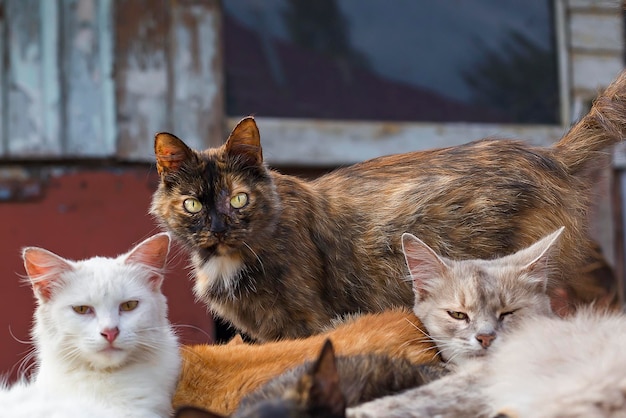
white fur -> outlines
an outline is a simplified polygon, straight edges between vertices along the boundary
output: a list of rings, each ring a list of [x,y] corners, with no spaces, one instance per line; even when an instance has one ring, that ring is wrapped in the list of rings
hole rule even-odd
[[[626,316],[622,314],[602,314],[589,310],[581,311],[571,318],[564,320],[556,318],[539,318],[526,322],[522,328],[508,337],[504,345],[493,352],[486,378],[485,392],[493,406],[493,412],[507,412],[513,417],[524,417],[531,416],[539,418],[574,417],[578,418],[611,417],[626,417],[626,356],[623,351],[626,346]]]
[[[196,278],[194,288],[194,292],[198,298],[205,298],[208,288],[213,285],[218,283],[232,295],[234,296],[235,286],[237,280],[243,269],[244,265],[240,258],[227,256],[213,256],[207,261],[202,260],[198,255],[194,254],[192,257],[192,262],[195,267],[196,273]]]
[[[49,301],[35,290],[39,300],[35,315],[35,323],[32,333],[37,355],[35,375],[30,384],[18,383],[0,395],[6,398],[18,399],[23,392],[31,392],[28,408],[49,408],[47,401],[55,399],[60,410],[67,411],[72,403],[83,403],[112,417],[167,417],[171,415],[171,401],[180,369],[180,361],[177,339],[167,319],[167,302],[160,290],[161,276],[155,266],[127,260],[128,256],[148,240],[116,259],[97,257],[78,262],[65,260],[66,268],[52,279],[59,282]],[[113,343],[114,351],[101,333],[105,328],[119,328],[119,334]],[[23,402],[12,406],[2,402],[3,413],[14,407],[16,411],[6,416],[16,416],[24,407]],[[131,300],[138,301],[137,307],[130,311],[120,311],[120,304]],[[71,308],[82,305],[93,308],[94,313],[81,315]],[[62,416],[88,416],[68,413]]]

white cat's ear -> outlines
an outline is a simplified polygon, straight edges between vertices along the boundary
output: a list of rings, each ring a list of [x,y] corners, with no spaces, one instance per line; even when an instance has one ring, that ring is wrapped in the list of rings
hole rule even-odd
[[[26,272],[33,288],[35,295],[40,301],[45,302],[50,299],[55,288],[59,287],[61,283],[60,275],[65,272],[73,270],[73,266],[65,259],[47,250],[36,247],[27,247],[22,250],[22,255]]]
[[[550,274],[552,267],[550,262],[553,255],[553,251],[558,248],[557,242],[565,228],[562,227],[552,233],[542,238],[530,246],[515,253],[511,257],[515,259],[518,265],[522,266],[522,270],[530,274],[529,277],[536,277],[543,281],[544,288],[547,287],[547,279]]]
[[[184,142],[174,135],[164,132],[155,134],[154,147],[156,162],[157,172],[161,175],[178,170],[182,164],[192,156],[193,152]]]
[[[402,234],[402,247],[406,262],[413,281],[413,288],[417,298],[428,293],[432,280],[436,279],[442,276],[444,272],[448,270],[449,266],[445,259],[441,257],[425,243],[416,237],[409,233]]]
[[[125,264],[134,263],[143,265],[154,271],[155,274],[151,278],[155,290],[160,289],[163,278],[162,272],[165,268],[170,248],[171,239],[169,233],[159,233],[143,241],[130,250],[125,259]]]
[[[242,159],[246,164],[253,165],[260,165],[263,161],[259,130],[253,117],[246,117],[238,123],[229,136],[225,144],[226,152],[230,155]]]

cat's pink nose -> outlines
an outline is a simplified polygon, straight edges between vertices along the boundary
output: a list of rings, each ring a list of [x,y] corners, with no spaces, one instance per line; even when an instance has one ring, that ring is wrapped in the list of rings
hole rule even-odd
[[[496,337],[496,333],[488,333],[484,334],[480,334],[476,335],[476,339],[480,342],[482,347],[484,348],[488,348]]]
[[[119,330],[116,326],[115,328],[111,328],[105,329],[101,332],[101,335],[110,343],[111,343],[116,339],[119,334]]]

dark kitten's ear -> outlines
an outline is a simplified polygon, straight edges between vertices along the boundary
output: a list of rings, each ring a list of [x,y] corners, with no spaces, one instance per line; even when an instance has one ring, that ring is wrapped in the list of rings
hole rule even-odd
[[[27,247],[22,250],[22,255],[26,272],[31,283],[36,297],[42,302],[48,301],[52,295],[54,289],[61,286],[60,279],[60,275],[65,272],[73,270],[72,265],[65,259],[47,250],[36,247]]]
[[[177,418],[226,418],[221,415],[216,414],[199,408],[189,406],[185,406],[180,408],[175,412],[174,417]]]
[[[242,160],[248,165],[260,165],[263,161],[262,150],[260,142],[260,134],[254,118],[250,117],[246,117],[240,121],[230,134],[225,145],[226,151],[229,156],[238,158]]]
[[[156,159],[156,164],[158,172],[161,176],[168,173],[168,172],[177,171],[184,162],[190,158],[193,154],[192,150],[181,140],[175,136],[166,132],[162,132],[155,135],[154,147]]]
[[[323,409],[329,411],[333,417],[341,417],[345,416],[346,402],[340,386],[340,381],[335,359],[334,350],[331,342],[328,338],[325,342],[321,352],[311,371],[312,382],[309,395],[309,409]]]
[[[405,232],[402,236],[402,247],[405,258],[413,283],[413,287],[416,297],[422,297],[427,294],[432,281],[441,277],[449,268],[448,262],[445,258],[441,257],[425,243],[413,235]]]

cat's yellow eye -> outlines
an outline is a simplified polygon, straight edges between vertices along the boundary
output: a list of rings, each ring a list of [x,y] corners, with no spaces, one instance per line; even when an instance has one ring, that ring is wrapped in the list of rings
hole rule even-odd
[[[248,202],[248,195],[245,193],[239,193],[237,194],[231,198],[230,203],[233,208],[238,209],[239,209],[245,206]]]
[[[73,311],[81,315],[83,315],[88,314],[92,312],[92,308],[88,306],[84,305],[80,305],[76,306],[72,306]]]
[[[448,314],[453,318],[459,320],[466,320],[468,319],[468,315],[466,313],[454,311],[447,311]]]
[[[127,301],[123,303],[121,303],[119,308],[121,312],[122,311],[126,312],[134,310],[138,305],[138,301],[134,300],[130,300],[132,301]]]
[[[202,209],[202,205],[198,199],[194,198],[188,198],[184,200],[183,205],[186,211],[193,214],[200,212]]]

